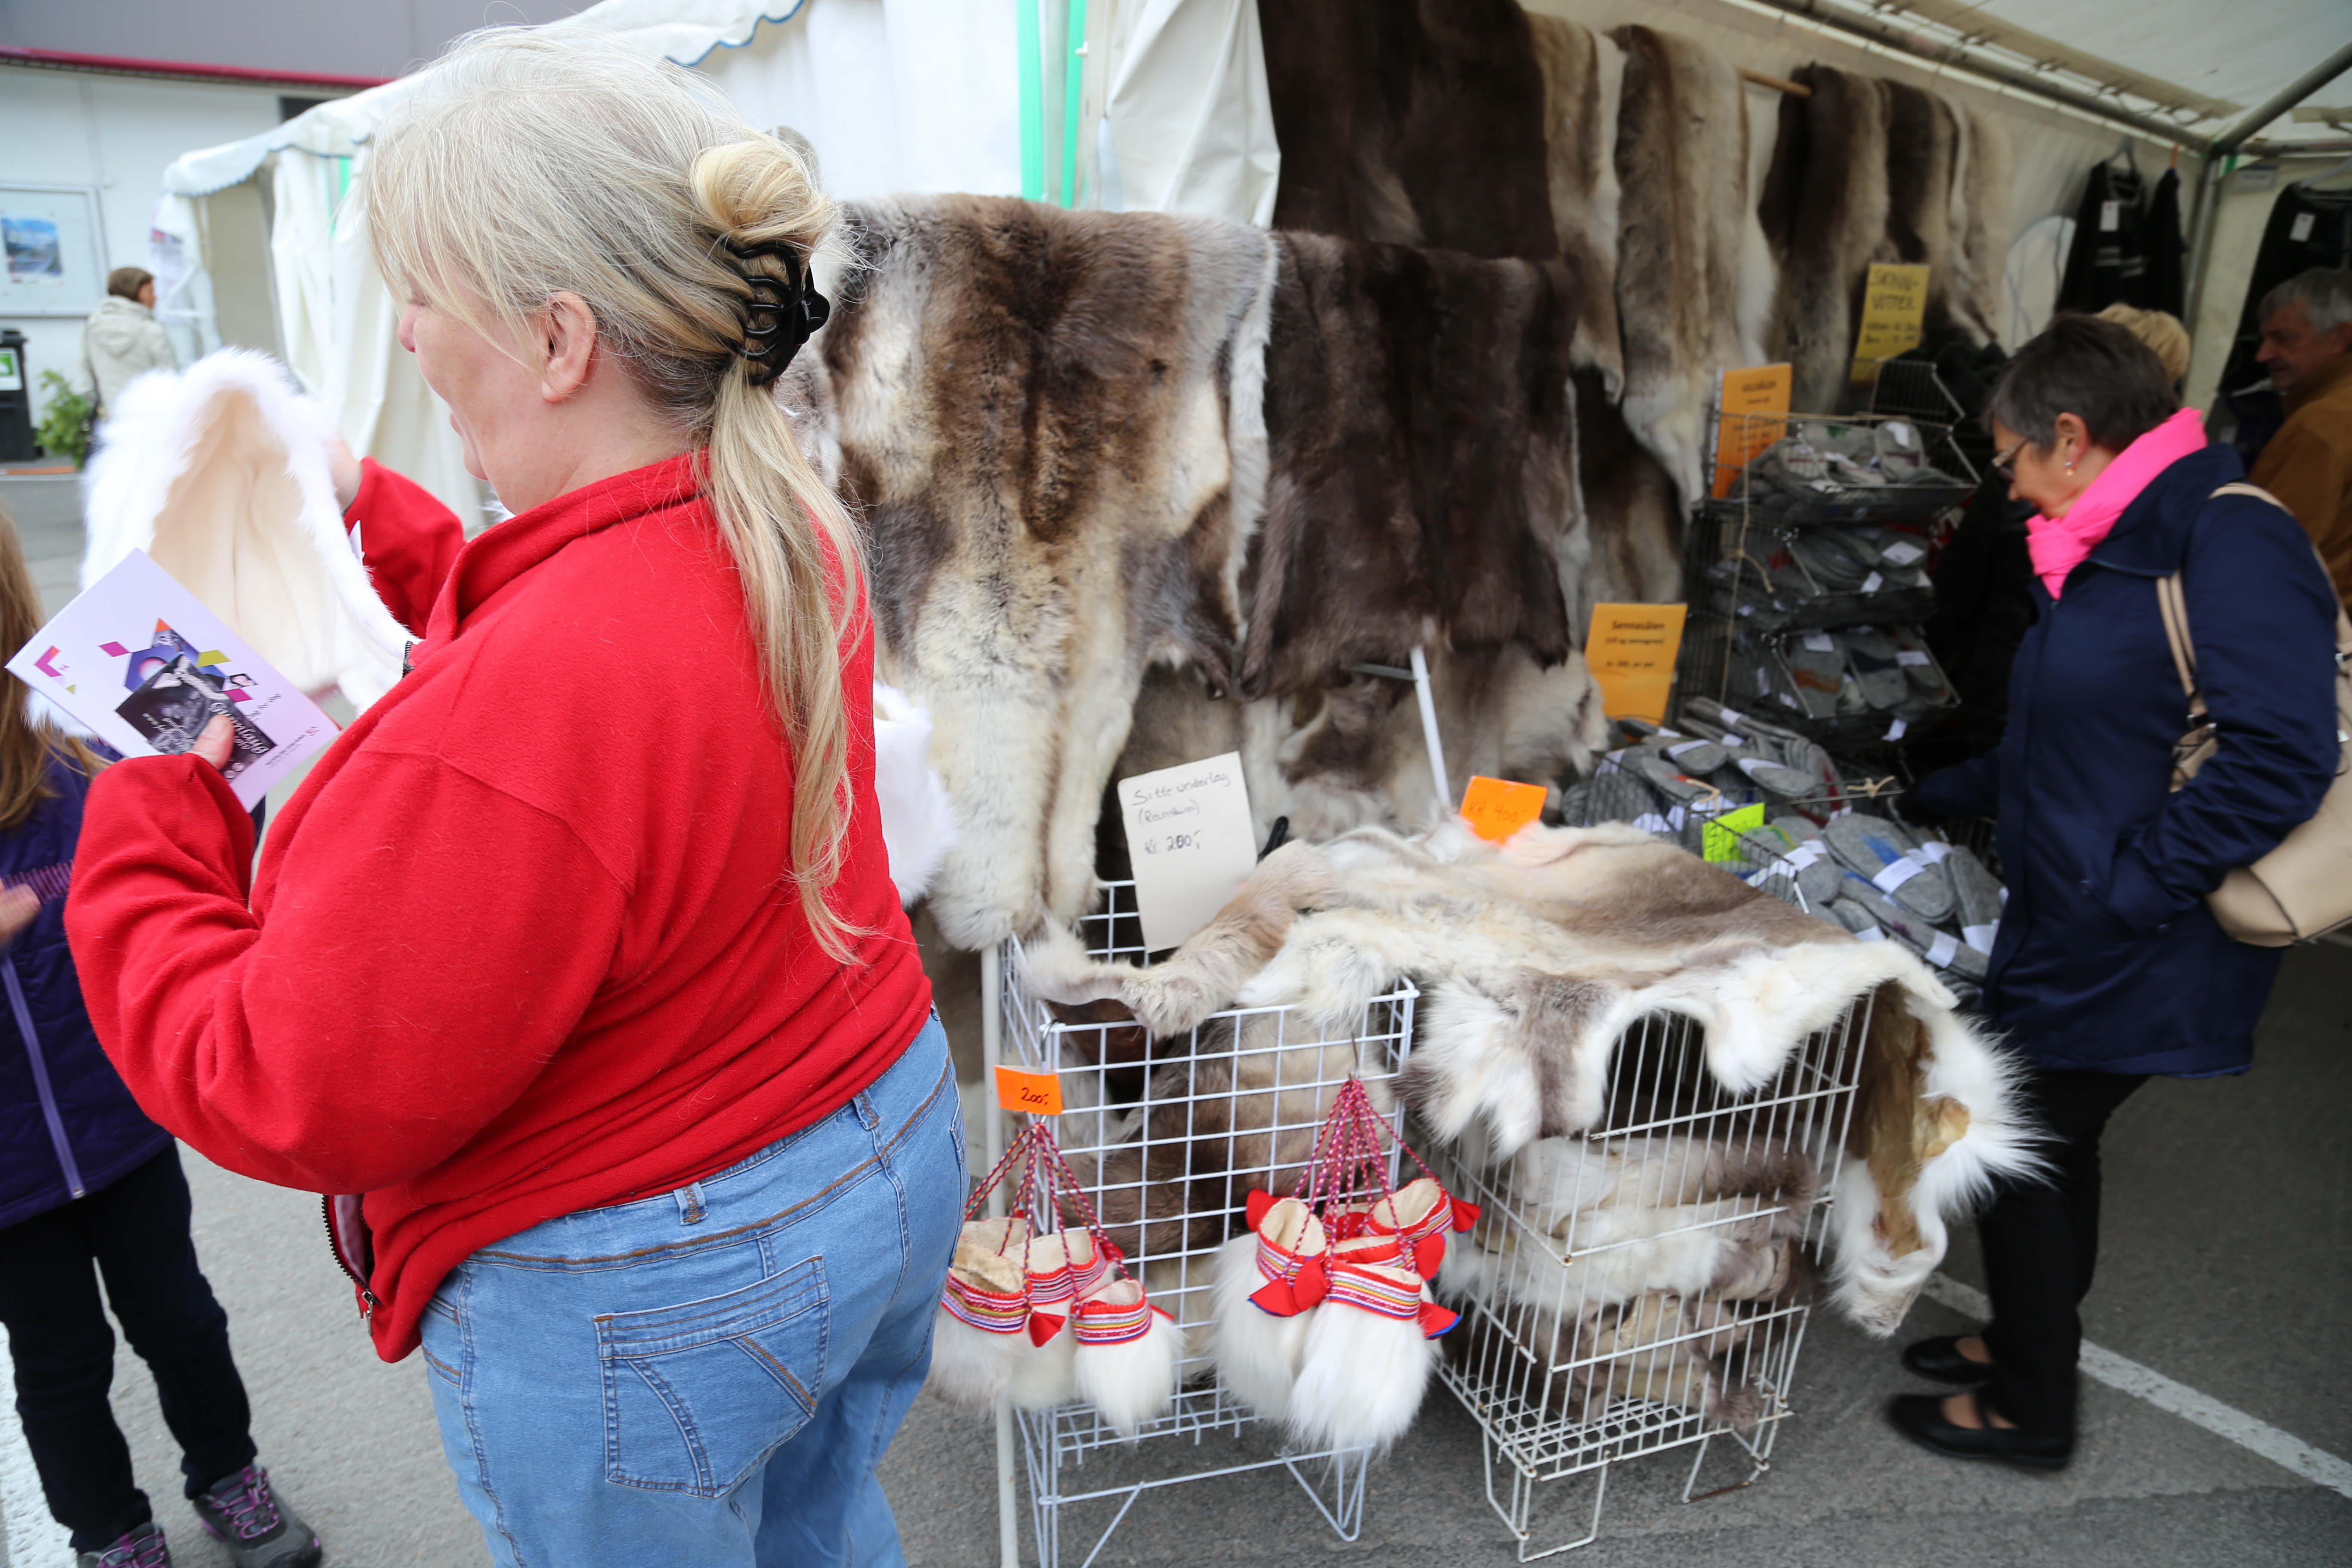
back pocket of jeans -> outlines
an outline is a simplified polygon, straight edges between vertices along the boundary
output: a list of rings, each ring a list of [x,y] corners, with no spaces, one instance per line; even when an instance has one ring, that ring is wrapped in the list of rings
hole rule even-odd
[[[604,1398],[606,1475],[613,1483],[717,1498],[726,1495],[810,1419],[824,1380],[829,1313],[823,1260],[814,1257],[762,1281],[732,1292],[672,1307],[600,1317],[596,1321]]]

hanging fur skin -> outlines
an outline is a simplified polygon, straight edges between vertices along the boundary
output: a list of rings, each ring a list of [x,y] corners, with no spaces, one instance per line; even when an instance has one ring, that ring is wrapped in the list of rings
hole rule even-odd
[[[1264,489],[1263,365],[1276,257],[1268,236],[1243,226],[1157,215],[1073,212],[1009,199],[955,195],[867,203],[848,211],[869,270],[821,337],[821,369],[783,384],[786,404],[813,405],[825,460],[866,525],[881,673],[933,715],[932,758],[954,802],[959,837],[931,883],[929,907],[947,940],[968,949],[1078,914],[1092,895],[1095,821],[1144,669],[1154,661],[1195,662],[1220,689],[1229,682],[1240,610],[1237,579]]]
[[[1616,157],[1621,184],[1643,197],[1622,204],[1616,286],[1626,370],[1622,407],[1628,426],[1673,476],[1684,508],[1701,494],[1713,377],[1723,367],[1759,363],[1773,292],[1772,261],[1748,195],[1747,122],[1742,83],[1727,59],[1694,40],[1633,25],[1613,35],[1624,57]]]
[[[1530,13],[1527,16],[1537,62],[1542,73],[1549,202],[1561,258],[1579,282],[1576,364],[1597,372],[1604,400],[1613,404],[1622,389],[1625,364],[1617,314],[1616,284],[1622,189],[1615,163],[1622,58],[1615,42],[1564,17]]]
[[[1597,603],[1669,603],[1682,600],[1683,513],[1675,479],[1630,428],[1622,411],[1600,395],[1600,373],[1582,369],[1574,376],[1577,410],[1578,470],[1581,502],[1580,526],[1563,552],[1563,576],[1570,584],[1571,625],[1580,635],[1589,627],[1591,606]]]
[[[1927,341],[1940,341],[1955,334],[1952,298],[1954,249],[1954,184],[1958,153],[1959,122],[1951,104],[1939,94],[1891,79],[1881,82],[1886,106],[1888,241],[1896,260],[1929,267],[1924,328]]]
[[[129,384],[111,411],[86,479],[86,549],[79,579],[86,588],[136,549],[145,551],[300,689],[316,693],[339,685],[354,706],[364,709],[398,679],[407,633],[392,620],[352,549],[331,479],[328,453],[337,431],[326,411],[296,389],[282,366],[264,355],[233,348],[205,356],[184,373],[152,372]]]
[[[1801,411],[1835,412],[1845,392],[1863,286],[1871,261],[1894,259],[1887,243],[1887,97],[1882,81],[1818,65],[1799,68],[1792,79],[1813,89],[1811,98],[1784,97],[1780,106],[1779,134],[1760,204],[1760,219],[1780,270],[1780,288],[1770,339],[1771,353],[1792,363],[1792,405]]]
[[[2006,132],[1993,119],[1947,99],[1956,127],[1949,266],[1953,279],[1946,295],[1952,328],[1964,339],[1979,345],[1998,341],[2001,335],[2007,254],[2014,237],[2012,165]]]
[[[1560,531],[1573,506],[1569,355],[1575,327],[1570,280],[1558,265],[1480,260],[1451,252],[1358,244],[1310,235],[1279,235],[1281,260],[1265,370],[1271,472],[1239,689],[1248,698],[1299,692],[1352,661],[1401,662],[1414,645],[1486,646],[1524,641],[1548,664],[1565,658],[1571,645],[1558,569]]]
[[[1609,1054],[1628,1025],[1652,1013],[1683,1015],[1705,1029],[1706,1072],[1727,1092],[1746,1095],[1771,1080],[1804,1040],[1865,1000],[1871,1005],[1863,1079],[1837,1191],[1837,1300],[1871,1332],[1891,1333],[1947,1246],[1946,1219],[1985,1194],[1994,1177],[2032,1170],[2031,1137],[2018,1119],[2011,1065],[1954,1012],[1955,999],[1916,958],[1887,942],[1864,943],[1633,828],[1525,829],[1498,847],[1453,825],[1415,844],[1367,829],[1324,847],[1287,845],[1265,859],[1232,904],[1167,962],[1148,970],[1094,963],[1068,965],[1045,993],[1071,1002],[1116,995],[1157,1036],[1181,1033],[1221,1006],[1294,1005],[1304,1021],[1355,1021],[1365,1004],[1407,974],[1423,987],[1422,1036],[1398,1089],[1438,1136],[1454,1138],[1480,1121],[1494,1158],[1507,1158],[1536,1137],[1571,1134],[1597,1125],[1607,1110]]]
[[[1558,254],[1545,153],[1545,87],[1525,14],[1517,0],[1260,0],[1258,8],[1271,109],[1283,162],[1273,226],[1356,239],[1454,248],[1480,257],[1548,258]]]

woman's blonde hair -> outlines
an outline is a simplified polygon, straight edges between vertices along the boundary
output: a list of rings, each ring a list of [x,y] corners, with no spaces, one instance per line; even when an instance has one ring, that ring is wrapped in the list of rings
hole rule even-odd
[[[89,776],[104,764],[79,740],[34,717],[28,691],[18,685],[0,700],[0,830],[15,829],[30,818],[41,801],[56,795],[47,775],[52,762],[61,762]],[[17,529],[5,504],[0,504],[0,643],[12,649],[25,646],[48,618],[26,560]]]
[[[845,510],[804,458],[782,409],[738,349],[753,322],[748,268],[782,277],[776,260],[741,261],[730,248],[784,243],[804,269],[835,223],[835,210],[798,152],[741,123],[713,89],[674,66],[592,28],[558,26],[478,31],[459,42],[378,135],[360,183],[379,268],[394,288],[478,329],[495,322],[515,334],[560,291],[578,295],[595,316],[599,349],[621,363],[684,444],[708,448],[702,486],[739,570],[770,696],[782,722],[794,773],[790,871],[811,928],[829,953],[845,960],[856,933],[826,902],[845,859],[851,805],[841,649],[863,612],[863,568],[857,537]]]
[[[2100,318],[2124,326],[2154,352],[2176,386],[2185,379],[2190,362],[2191,340],[2182,322],[2171,313],[2116,303],[2096,312]]]

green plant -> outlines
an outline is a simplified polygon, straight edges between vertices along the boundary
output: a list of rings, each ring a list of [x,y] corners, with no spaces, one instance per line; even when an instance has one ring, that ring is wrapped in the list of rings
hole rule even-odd
[[[39,382],[47,397],[36,433],[39,444],[48,455],[69,458],[79,468],[87,458],[89,442],[89,420],[94,407],[91,399],[76,389],[58,370],[43,371]]]

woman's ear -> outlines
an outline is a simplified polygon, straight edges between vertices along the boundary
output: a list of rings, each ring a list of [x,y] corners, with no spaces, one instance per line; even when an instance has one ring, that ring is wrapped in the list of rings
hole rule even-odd
[[[576,394],[588,381],[595,353],[596,324],[593,312],[580,295],[561,290],[552,296],[538,321],[544,349],[541,379],[541,396],[549,403],[562,403]]]
[[[2089,453],[2091,444],[2086,424],[2080,416],[2072,413],[2061,413],[2053,422],[2053,437],[2049,455],[2071,472],[2077,462]]]

